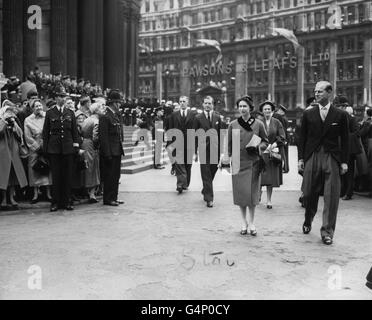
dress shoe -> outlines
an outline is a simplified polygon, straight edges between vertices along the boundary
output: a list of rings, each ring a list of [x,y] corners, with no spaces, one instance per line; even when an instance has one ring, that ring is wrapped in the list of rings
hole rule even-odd
[[[213,205],[213,201],[208,201],[207,204],[208,209],[209,208],[213,208],[214,204]]]
[[[182,194],[183,190],[183,188],[181,187],[177,187],[177,189],[176,189],[179,194]]]
[[[242,229],[240,232],[241,235],[247,235],[248,234],[248,230],[246,229]]]
[[[51,213],[52,212],[54,212],[58,211],[58,205],[54,204],[52,204],[50,208]]]
[[[322,240],[325,245],[332,245],[333,241],[331,237],[329,236],[324,236]]]
[[[31,204],[35,204],[39,202],[39,200],[37,199],[32,199],[31,202]]]
[[[272,205],[267,205],[267,209],[271,209],[269,210],[273,209],[273,206]]]
[[[74,209],[73,205],[70,204],[66,206],[66,210],[69,211],[73,211]]]
[[[310,233],[312,228],[311,229],[311,225],[309,226],[305,224],[304,223],[302,229],[304,234],[308,234]]]
[[[116,202],[120,205],[126,204],[125,203],[125,202],[121,200],[116,200]]]
[[[154,169],[160,170],[165,169],[165,167],[161,165],[157,165],[153,167],[155,168]]]
[[[90,204],[95,204],[99,202],[98,200],[94,198],[90,198],[88,202]]]
[[[350,200],[353,198],[350,196],[345,195],[342,199],[348,201],[346,200]]]
[[[115,201],[112,201],[108,202],[104,202],[104,205],[109,206],[119,207],[118,206],[120,205]]]

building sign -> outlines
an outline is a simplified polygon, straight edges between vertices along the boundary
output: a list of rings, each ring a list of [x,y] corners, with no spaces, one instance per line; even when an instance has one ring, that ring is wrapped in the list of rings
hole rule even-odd
[[[196,78],[199,77],[205,77],[219,75],[229,75],[233,73],[233,65],[232,63],[228,64],[219,63],[218,65],[213,64],[209,65],[199,66],[194,66],[190,68],[184,68],[182,71],[182,76],[184,77],[188,77],[188,76]]]
[[[298,64],[297,56],[285,56],[287,57],[276,58],[270,61],[270,59],[254,60],[254,69],[256,72],[265,71],[276,69],[281,70],[287,68],[296,69]],[[329,61],[330,57],[329,52],[321,53],[315,55],[310,54],[309,62],[310,66],[319,66],[322,62]],[[247,72],[248,68],[247,64],[244,64],[241,72]]]

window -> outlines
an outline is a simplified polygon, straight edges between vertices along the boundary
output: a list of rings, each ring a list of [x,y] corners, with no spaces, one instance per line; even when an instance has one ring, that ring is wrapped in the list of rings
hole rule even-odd
[[[362,23],[364,20],[364,6],[363,4],[359,4],[358,8],[359,18],[359,23]]]
[[[150,2],[151,1],[147,0],[145,2],[145,11],[146,13],[150,11]]]
[[[204,12],[203,15],[204,19],[204,23],[207,23],[209,19],[208,16],[208,12]]]
[[[169,0],[169,8],[172,9],[174,8],[174,0]]]
[[[257,14],[260,14],[262,11],[262,6],[260,2],[256,2],[256,6]]]
[[[355,21],[355,6],[349,6],[347,12],[348,10],[348,18],[349,24],[352,23],[356,22]]]
[[[231,7],[230,10],[230,17],[231,19],[235,19],[237,15],[236,11],[236,7]]]
[[[194,25],[198,24],[198,18],[197,13],[193,13],[192,16],[192,24]]]
[[[315,30],[320,30],[321,28],[321,14],[320,12],[316,12],[315,15]]]

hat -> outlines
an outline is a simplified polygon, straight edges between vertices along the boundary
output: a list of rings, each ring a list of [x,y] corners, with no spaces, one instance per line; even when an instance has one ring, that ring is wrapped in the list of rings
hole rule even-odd
[[[278,107],[280,107],[278,108],[284,111],[285,112],[287,112],[289,110],[281,104],[280,103]]]
[[[62,76],[62,73],[61,72],[57,72],[56,74],[55,72],[55,76]]]
[[[17,80],[17,77],[16,76],[12,76],[9,78],[12,82],[13,81]]]
[[[70,77],[71,76],[67,75],[63,77],[63,81],[64,80],[70,79]]]
[[[119,102],[123,102],[123,100],[119,91],[117,90],[112,90],[108,95],[107,101],[108,103]]]
[[[83,78],[79,78],[78,82],[84,82],[86,80]]]
[[[38,98],[38,93],[39,92],[35,91],[32,90],[28,92],[27,95],[27,99],[32,99],[30,98],[34,97]]]
[[[46,105],[49,110],[51,108],[57,104],[55,100],[51,100],[47,101]]]
[[[73,76],[69,79],[73,80],[77,80],[77,77],[75,76]]]
[[[263,112],[263,108],[265,105],[269,105],[271,106],[273,111],[275,110],[276,106],[274,102],[268,100],[266,101],[261,104],[260,104],[259,108],[260,112]]]
[[[67,95],[65,88],[63,86],[60,86],[56,87],[56,88],[54,92],[55,96],[59,96],[66,97]]]

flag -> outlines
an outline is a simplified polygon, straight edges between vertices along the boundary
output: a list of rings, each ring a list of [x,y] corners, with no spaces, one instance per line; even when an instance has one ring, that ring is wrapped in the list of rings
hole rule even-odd
[[[297,38],[294,34],[292,30],[290,30],[282,28],[272,28],[274,32],[284,37],[288,40],[292,42],[294,46],[295,50],[296,50],[301,46],[299,43]]]
[[[199,39],[198,42],[204,43],[206,45],[211,46],[217,49],[219,53],[217,57],[215,62],[216,64],[220,61],[222,60],[222,53],[221,46],[219,42],[215,40],[205,39]]]

